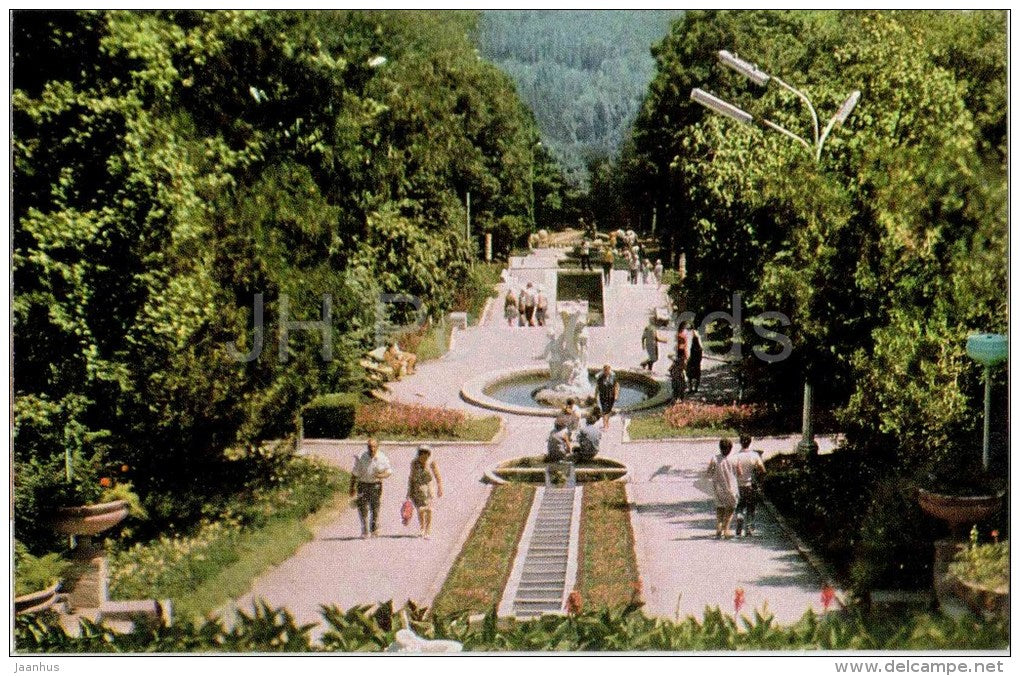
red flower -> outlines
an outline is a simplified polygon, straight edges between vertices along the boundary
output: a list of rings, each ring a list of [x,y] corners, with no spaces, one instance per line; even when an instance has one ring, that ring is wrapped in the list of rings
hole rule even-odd
[[[127,464],[123,464],[122,466],[121,464],[120,470],[123,474],[129,471],[129,467]]]
[[[736,588],[734,594],[734,603],[735,613],[739,613],[745,602],[745,590],[742,588]]]
[[[990,533],[996,544],[998,543],[999,532],[997,529],[993,529]]]
[[[835,597],[835,592],[834,588],[826,584],[821,591],[821,602],[824,610],[827,612]]]
[[[565,606],[565,609],[569,615],[576,616],[580,614],[582,609],[582,599],[579,591],[574,590],[569,593]]]
[[[104,488],[108,488],[112,487],[113,483],[109,477],[102,477],[99,481],[100,486]]]

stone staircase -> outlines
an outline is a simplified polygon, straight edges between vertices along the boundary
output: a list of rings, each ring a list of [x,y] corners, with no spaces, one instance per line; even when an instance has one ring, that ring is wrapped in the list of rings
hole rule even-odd
[[[500,614],[524,619],[545,614],[563,614],[566,597],[573,588],[576,581],[581,489],[576,487],[548,487],[537,491],[528,524],[522,537],[518,552],[504,596]]]

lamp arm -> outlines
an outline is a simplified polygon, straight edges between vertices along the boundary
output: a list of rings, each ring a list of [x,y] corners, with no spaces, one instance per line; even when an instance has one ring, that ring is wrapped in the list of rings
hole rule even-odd
[[[771,79],[784,88],[798,96],[807,106],[812,118],[815,146],[820,148],[819,141],[819,125],[817,113],[810,99],[801,91],[795,88],[776,76],[771,76]]]
[[[809,151],[813,149],[811,144],[807,140],[779,125],[765,118],[759,118],[760,122],[764,125],[787,136],[788,137],[800,143]]]

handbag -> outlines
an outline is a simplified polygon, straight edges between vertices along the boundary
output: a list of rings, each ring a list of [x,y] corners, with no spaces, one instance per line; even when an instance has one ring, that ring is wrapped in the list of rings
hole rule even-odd
[[[407,526],[410,522],[412,518],[414,509],[413,504],[409,499],[405,499],[400,509],[400,514],[403,526]]]

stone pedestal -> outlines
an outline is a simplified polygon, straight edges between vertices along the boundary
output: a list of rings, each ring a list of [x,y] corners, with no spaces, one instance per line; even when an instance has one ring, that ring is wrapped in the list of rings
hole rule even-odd
[[[88,608],[98,608],[108,600],[108,566],[104,550],[101,546],[97,546],[89,536],[80,536],[77,543],[70,556],[72,565],[66,581],[69,589],[67,599],[73,609]]]
[[[965,545],[961,542],[949,539],[936,540],[934,547],[933,586],[940,605],[951,597],[955,600],[953,592],[954,584],[949,573],[949,566],[958,552],[962,551]]]

